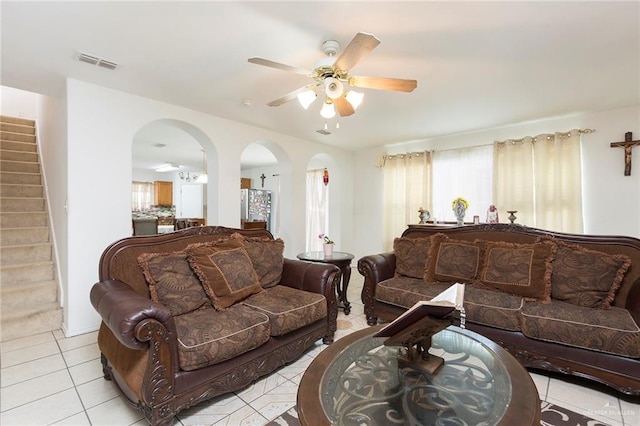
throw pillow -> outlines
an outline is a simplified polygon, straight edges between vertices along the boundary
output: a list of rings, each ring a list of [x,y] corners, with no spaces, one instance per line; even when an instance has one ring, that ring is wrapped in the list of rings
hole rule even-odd
[[[539,300],[545,303],[550,303],[552,261],[557,246],[550,242],[539,242],[531,244],[525,244],[501,242],[486,242],[484,262],[480,278],[482,284],[491,288],[524,297],[530,300]]]
[[[445,282],[449,283],[458,282],[472,284],[477,279],[481,264],[481,245],[476,242],[452,239],[442,233],[438,233],[431,236],[429,253],[427,259],[426,268],[424,274],[424,280],[427,282]]]
[[[613,301],[626,272],[631,264],[631,260],[628,256],[620,254],[614,255],[590,249],[580,245],[567,243],[545,235],[538,240],[543,241],[547,240],[554,241],[559,246],[555,256],[551,278],[551,298],[581,306],[608,309]]]
[[[201,282],[214,307],[218,310],[222,311],[249,296],[262,290],[252,263],[240,240],[227,239],[221,241],[214,245],[196,245],[187,248],[188,258],[189,263]]]
[[[264,237],[248,237],[238,233],[233,233],[230,238],[240,240],[248,255],[252,263],[262,288],[269,288],[275,286],[280,282],[282,275],[284,259],[283,253],[284,251],[284,242],[281,238],[275,239]]]
[[[396,259],[396,263],[395,276],[405,276],[415,278],[423,278],[426,263],[428,256],[430,245],[430,238],[414,238],[400,237],[394,239],[393,248]]]
[[[151,299],[155,302],[160,303],[170,309],[172,315],[176,316],[195,311],[209,302],[201,283],[189,265],[185,251],[169,253],[148,253],[140,255],[137,259],[148,285]]]

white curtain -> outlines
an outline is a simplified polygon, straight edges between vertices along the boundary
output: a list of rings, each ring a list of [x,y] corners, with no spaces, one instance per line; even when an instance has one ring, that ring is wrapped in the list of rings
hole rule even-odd
[[[134,181],[132,184],[132,211],[144,211],[149,210],[153,202],[153,183],[149,182],[143,182]]]
[[[384,175],[383,240],[385,250],[391,250],[393,246],[393,239],[401,235],[408,225],[418,223],[419,219],[419,208],[423,208],[429,210],[431,203],[431,152],[417,152],[405,154],[386,156],[383,168]]]
[[[497,206],[501,214],[507,210],[517,210],[518,223],[548,230],[572,233],[583,233],[581,173],[581,163],[580,130],[575,129],[565,133],[544,134],[533,137],[528,137],[518,140],[509,140],[495,143],[495,183],[494,188]],[[506,216],[501,221],[505,222]]]
[[[490,205],[494,204],[492,193],[492,167],[493,149],[491,145],[480,146],[434,152],[432,157],[433,171],[433,206],[432,217],[440,221],[456,221],[452,208],[452,203],[455,198],[461,197],[467,200],[469,205],[465,218],[465,222],[472,222],[473,216],[478,215],[481,222],[486,221],[486,213]]]
[[[323,184],[323,169],[307,171],[306,179],[306,229],[307,233],[306,240],[306,251],[320,251],[323,249],[322,244],[322,240],[318,238],[319,234],[323,233],[328,235],[329,215],[328,217],[329,207],[329,186]]]

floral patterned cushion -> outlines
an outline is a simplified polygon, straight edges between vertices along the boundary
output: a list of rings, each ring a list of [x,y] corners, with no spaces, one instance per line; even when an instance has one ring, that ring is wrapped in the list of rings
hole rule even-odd
[[[243,247],[242,242],[236,239],[219,240],[216,244],[187,246],[188,260],[191,267],[199,278],[214,307],[218,310],[223,310],[251,295],[262,290],[252,263],[247,253]]]
[[[483,286],[508,293],[521,296],[531,300],[536,299],[548,304],[551,299],[551,276],[553,256],[557,246],[550,242],[540,242],[532,244],[522,244],[503,242],[486,242],[483,266],[479,279]]]
[[[631,264],[631,259],[627,256],[619,254],[614,255],[586,248],[580,245],[567,243],[544,236],[538,239],[555,241],[558,247],[553,264],[553,270],[551,276],[551,298],[581,306],[608,309],[613,301],[626,272]]]
[[[177,335],[179,364],[182,370],[190,371],[225,361],[256,348],[268,341],[270,337],[270,326],[268,317],[264,314],[241,304],[235,304],[223,312],[216,311],[210,304],[190,313],[174,317]]]
[[[552,301],[551,304],[525,303],[521,311],[522,319],[522,333],[528,337],[603,352],[634,358],[640,358],[640,330],[628,310],[623,308],[613,307],[607,310],[590,308],[559,301]]]
[[[457,282],[469,284],[473,284],[476,280],[481,267],[482,255],[482,245],[474,242],[452,239],[442,233],[438,233],[431,236],[431,240],[428,258],[424,275],[424,282],[441,282],[450,283]]]
[[[277,285],[244,299],[243,304],[267,315],[270,321],[272,336],[279,336],[313,323],[327,316],[327,303],[325,297],[320,294],[305,291],[281,285]]]
[[[160,303],[170,309],[172,315],[181,315],[198,309],[204,305],[210,303],[200,281],[191,268],[187,260],[187,255],[185,251],[169,253],[146,253],[139,256],[137,260],[140,267],[148,284],[151,299],[155,302]]]
[[[424,274],[427,258],[430,246],[430,238],[412,238],[400,237],[394,239],[393,248],[396,259],[396,265],[395,274],[398,276],[405,276],[415,278],[422,278]]]
[[[248,237],[236,232],[230,237],[241,241],[248,255],[251,260],[262,287],[265,288],[273,287],[279,283],[282,276],[284,258],[283,254],[284,250],[284,242],[281,238],[276,239],[257,237]]]

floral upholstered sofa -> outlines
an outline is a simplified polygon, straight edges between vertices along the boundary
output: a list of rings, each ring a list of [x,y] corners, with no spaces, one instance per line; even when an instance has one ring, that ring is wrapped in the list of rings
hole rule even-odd
[[[379,319],[392,320],[420,300],[427,300],[444,290],[453,282],[466,283],[465,298],[466,327],[491,339],[509,350],[524,366],[587,378],[607,385],[624,394],[640,395],[640,257],[640,239],[631,237],[581,235],[556,233],[510,224],[483,224],[457,227],[410,225],[394,243],[394,251],[360,258],[357,269],[365,278],[362,296],[368,323],[373,326]]]
[[[151,424],[171,424],[177,412],[218,395],[243,388],[257,379],[298,358],[319,339],[331,344],[336,328],[337,308],[335,286],[340,277],[340,270],[333,265],[305,262],[283,258],[284,243],[265,230],[246,230],[208,226],[194,227],[168,234],[125,238],[112,244],[104,251],[99,264],[99,282],[94,285],[90,294],[91,303],[102,318],[98,339],[105,379],[114,381],[124,398],[142,411]]]

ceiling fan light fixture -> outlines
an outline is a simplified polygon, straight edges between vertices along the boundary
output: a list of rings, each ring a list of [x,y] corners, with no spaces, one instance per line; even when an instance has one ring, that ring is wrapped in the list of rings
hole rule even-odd
[[[332,102],[328,99],[327,99],[324,104],[320,112],[320,114],[323,118],[328,119],[333,118],[336,114],[335,108]]]
[[[362,102],[364,97],[364,93],[358,92],[351,90],[346,93],[345,97],[346,99],[351,105],[354,109],[354,110],[358,108]]]
[[[312,89],[308,89],[297,94],[298,101],[305,110],[308,109],[310,105],[314,102],[317,96],[316,92]]]
[[[328,77],[324,79],[325,90],[326,94],[330,98],[335,99],[341,96],[344,92],[344,86],[342,82],[338,79],[334,77]]]

